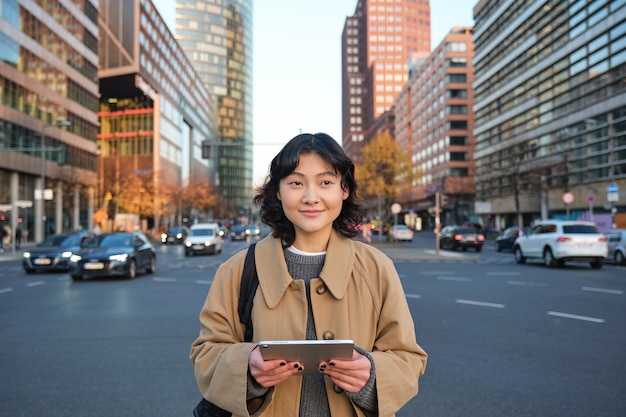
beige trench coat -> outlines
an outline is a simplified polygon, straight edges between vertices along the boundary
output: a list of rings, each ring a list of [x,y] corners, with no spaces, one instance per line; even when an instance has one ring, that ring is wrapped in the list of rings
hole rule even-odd
[[[376,384],[380,416],[391,416],[418,393],[418,379],[425,369],[427,354],[416,342],[413,322],[399,278],[391,260],[375,248],[343,237],[334,231],[328,245],[325,265],[319,277],[311,280],[311,300],[318,339],[352,339],[359,346],[371,352],[376,368]],[[204,397],[239,416],[281,417],[298,415],[302,377],[294,376],[269,390],[263,401],[246,403],[246,390],[249,354],[255,347],[256,343],[242,343],[244,327],[240,324],[237,309],[240,282],[245,255],[243,250],[223,264],[218,270],[200,315],[200,334],[192,344],[190,356],[199,387]],[[308,310],[305,286],[303,280],[293,280],[288,272],[280,240],[270,236],[257,243],[255,257],[259,279],[259,289],[255,295],[252,315],[254,330],[254,342],[265,340],[305,339]],[[343,392],[336,392],[330,379],[326,377],[326,388],[332,416],[366,416],[362,409],[353,404]]]

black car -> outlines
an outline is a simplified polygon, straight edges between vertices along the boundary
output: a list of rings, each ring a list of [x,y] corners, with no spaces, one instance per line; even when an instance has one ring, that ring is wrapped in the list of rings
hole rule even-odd
[[[506,229],[497,236],[494,243],[496,251],[508,250],[512,250],[514,245],[515,240],[522,234],[521,229],[517,226],[513,226]]]
[[[135,277],[138,271],[144,271],[152,274],[156,269],[156,251],[149,239],[140,232],[115,232],[98,235],[84,244],[81,249],[72,255],[70,259],[70,273],[73,280],[81,280],[86,277],[101,276],[117,276],[131,279]]]
[[[230,235],[231,241],[241,240],[245,240],[248,235],[246,233],[246,226],[242,224],[238,224],[238,225],[233,226],[230,231]]]
[[[26,273],[61,271],[67,272],[69,269],[69,259],[75,251],[79,250],[82,243],[94,236],[91,232],[81,231],[79,232],[68,232],[51,235],[33,249],[26,250],[23,255],[22,266]]]
[[[169,228],[167,232],[161,234],[161,242],[164,244],[172,243],[175,244],[182,244],[187,236],[189,235],[189,229],[185,226],[178,227],[173,227]]]
[[[481,231],[475,227],[457,226],[450,225],[443,228],[440,233],[440,247],[443,249],[455,250],[459,248],[465,251],[469,248],[473,248],[477,252],[481,252],[485,238]]]

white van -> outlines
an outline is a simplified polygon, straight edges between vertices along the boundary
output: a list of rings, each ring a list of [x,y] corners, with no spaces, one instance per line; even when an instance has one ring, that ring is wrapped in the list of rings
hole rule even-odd
[[[216,223],[199,223],[191,226],[190,231],[184,242],[185,250],[185,256],[189,256],[198,253],[210,253],[212,254],[221,253],[222,249],[223,241],[219,234],[219,225]]]

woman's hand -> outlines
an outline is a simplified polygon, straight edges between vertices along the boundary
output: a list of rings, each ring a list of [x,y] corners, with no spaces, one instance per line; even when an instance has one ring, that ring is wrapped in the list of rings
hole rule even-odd
[[[320,372],[330,377],[331,381],[346,392],[357,393],[362,390],[370,378],[371,364],[370,360],[366,357],[354,350],[351,360],[332,360],[325,362],[320,362],[319,367]]]
[[[303,365],[299,362],[290,362],[283,360],[263,360],[259,347],[257,346],[251,353],[249,357],[249,371],[253,378],[262,386],[267,388],[276,385],[291,376],[297,374],[303,370]]]

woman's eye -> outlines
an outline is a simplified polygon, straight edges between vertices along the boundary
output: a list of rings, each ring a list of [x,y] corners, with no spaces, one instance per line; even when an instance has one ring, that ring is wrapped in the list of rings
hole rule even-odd
[[[299,186],[303,184],[299,181],[293,181],[288,184],[295,186]]]

